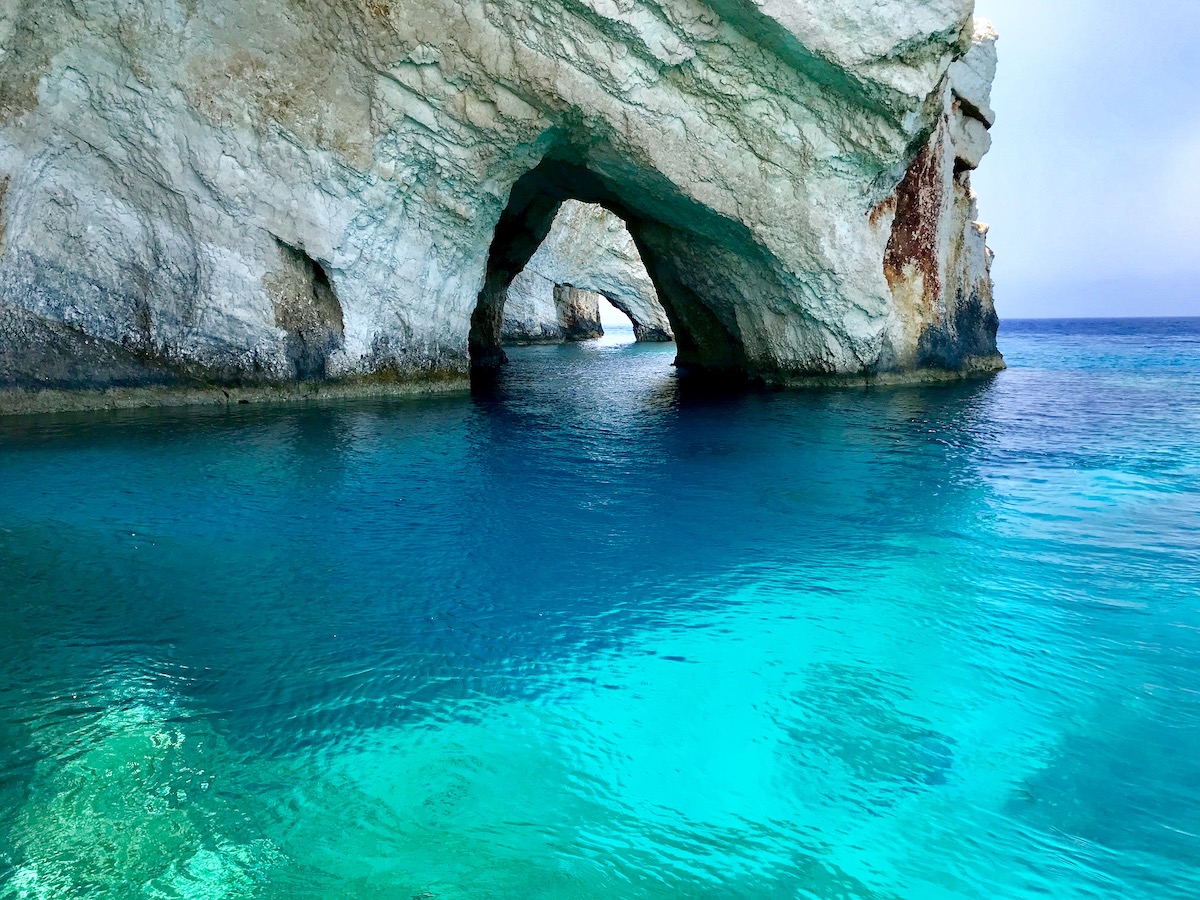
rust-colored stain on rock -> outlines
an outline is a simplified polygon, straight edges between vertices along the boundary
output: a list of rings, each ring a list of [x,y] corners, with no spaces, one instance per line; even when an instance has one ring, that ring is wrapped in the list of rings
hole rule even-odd
[[[938,232],[943,201],[943,184],[939,142],[935,136],[922,150],[913,162],[895,192],[896,213],[884,260],[884,272],[892,291],[906,278],[905,270],[911,264],[923,275],[925,300],[928,304],[941,295],[938,259]]]
[[[877,227],[882,219],[896,209],[896,198],[894,195],[887,198],[875,206],[870,212],[868,217],[871,227]]]

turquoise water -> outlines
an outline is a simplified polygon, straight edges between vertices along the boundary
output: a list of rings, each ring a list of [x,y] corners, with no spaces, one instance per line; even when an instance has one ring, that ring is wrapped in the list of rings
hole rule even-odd
[[[469,398],[0,419],[0,897],[729,898],[1193,898],[1200,895],[1200,320],[1108,323],[1007,323],[1000,338],[1012,368],[991,380],[955,386],[810,393],[697,394],[673,376],[671,347],[625,345],[619,336],[585,346],[520,348],[496,389]]]

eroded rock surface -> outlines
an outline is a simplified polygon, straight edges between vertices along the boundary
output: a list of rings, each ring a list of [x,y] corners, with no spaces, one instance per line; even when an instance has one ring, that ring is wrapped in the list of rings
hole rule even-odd
[[[558,343],[587,340],[603,336],[604,332],[600,316],[600,294],[557,283],[527,270],[511,284],[506,297],[501,339],[504,344]]]
[[[452,378],[498,361],[504,294],[546,237],[563,200],[601,204],[624,220],[671,323],[682,365],[782,382],[889,376],[912,377],[999,367],[984,228],[977,225],[968,176],[987,148],[994,35],[972,19],[972,0],[582,0],[262,0],[9,0],[0,6],[0,334],[5,384],[225,383]]]
[[[561,206],[548,236],[507,290],[501,340],[505,342],[554,342],[579,339],[576,334],[596,335],[600,328],[598,295],[604,297],[631,319],[637,341],[666,342],[674,340],[669,321],[629,232],[618,217],[598,206],[568,201]],[[560,300],[574,296],[560,290],[565,285],[589,294],[579,314],[566,311]],[[568,317],[581,322],[580,316],[591,316],[592,327],[571,330],[566,323]]]

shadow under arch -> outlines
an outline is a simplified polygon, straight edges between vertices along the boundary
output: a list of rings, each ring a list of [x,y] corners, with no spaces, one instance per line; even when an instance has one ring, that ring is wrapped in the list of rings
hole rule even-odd
[[[484,283],[471,318],[469,347],[473,374],[487,377],[506,361],[500,338],[507,289],[548,235],[561,204],[570,199],[601,205],[625,221],[674,331],[677,348],[676,365],[685,371],[739,381],[752,373],[742,323],[753,302],[781,294],[764,252],[743,224],[723,216],[683,195],[676,186],[655,172],[604,159],[602,165],[593,165],[597,154],[567,145],[555,148],[514,184],[493,236]]]

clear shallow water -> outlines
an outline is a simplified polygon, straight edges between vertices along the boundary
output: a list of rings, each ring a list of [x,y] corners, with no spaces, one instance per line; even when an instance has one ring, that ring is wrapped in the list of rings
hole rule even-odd
[[[683,389],[671,371],[672,348],[623,345],[619,334],[583,347],[520,348],[496,392],[467,399],[0,419],[0,897],[429,897],[1190,898],[1200,895],[1200,320],[1109,323],[1008,323],[1001,338],[1011,369],[991,381],[930,388],[704,397]]]

